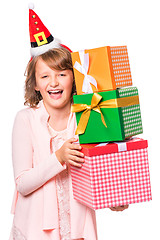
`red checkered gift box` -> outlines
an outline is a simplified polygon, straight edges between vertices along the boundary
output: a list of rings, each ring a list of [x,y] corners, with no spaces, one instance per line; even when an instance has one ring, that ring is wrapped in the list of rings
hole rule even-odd
[[[94,144],[82,145],[82,151],[85,155],[85,162],[81,168],[71,166],[71,171],[73,191],[74,198],[84,204],[94,209],[99,209],[108,207],[124,205],[128,204],[141,202],[148,201],[152,199],[151,194],[150,179],[148,157],[148,153],[147,149],[148,145],[147,140],[139,139],[140,138],[136,138],[123,142],[119,143],[100,144],[98,145]]]

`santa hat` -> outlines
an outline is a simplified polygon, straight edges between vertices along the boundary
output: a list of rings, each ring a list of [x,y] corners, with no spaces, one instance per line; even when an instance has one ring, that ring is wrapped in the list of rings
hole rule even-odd
[[[30,34],[31,50],[31,55],[32,57],[40,55],[51,49],[55,48],[59,48],[64,47],[71,51],[69,48],[64,45],[60,44],[60,42],[56,39],[53,36],[45,26],[41,20],[38,16],[33,10],[34,9],[34,5],[32,3],[30,4],[29,5],[29,30]]]

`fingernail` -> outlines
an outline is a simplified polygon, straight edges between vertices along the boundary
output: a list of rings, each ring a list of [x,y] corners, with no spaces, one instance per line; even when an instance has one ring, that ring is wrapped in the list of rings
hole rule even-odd
[[[80,165],[78,165],[75,167],[81,168],[83,166],[79,164]]]

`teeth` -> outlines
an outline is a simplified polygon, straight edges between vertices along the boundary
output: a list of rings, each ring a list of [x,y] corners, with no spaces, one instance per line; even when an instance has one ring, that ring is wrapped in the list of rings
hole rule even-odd
[[[50,95],[51,94],[54,93],[52,94],[61,93],[64,91],[60,90],[51,90],[53,91],[48,91]]]
[[[50,91],[53,93],[59,93],[61,91],[58,90],[56,91]]]

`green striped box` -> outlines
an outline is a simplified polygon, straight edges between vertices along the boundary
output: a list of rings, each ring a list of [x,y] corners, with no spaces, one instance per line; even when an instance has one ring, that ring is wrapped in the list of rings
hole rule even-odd
[[[80,144],[93,143],[112,141],[122,141],[126,138],[139,134],[143,132],[140,108],[139,104],[128,106],[126,101],[126,107],[108,108],[101,108],[101,111],[105,120],[107,127],[107,129],[102,122],[101,116],[102,115],[91,109],[89,120],[86,128],[84,134],[79,134],[79,140]],[[129,97],[134,96],[138,96],[138,91],[136,87],[125,87],[127,88],[122,88],[111,91],[98,92],[98,94],[102,96],[101,102],[106,101],[112,99]],[[84,104],[91,105],[91,101],[93,96],[93,93],[90,94],[76,95],[73,98],[74,104]],[[76,112],[77,126],[79,122],[83,111],[81,112]]]

